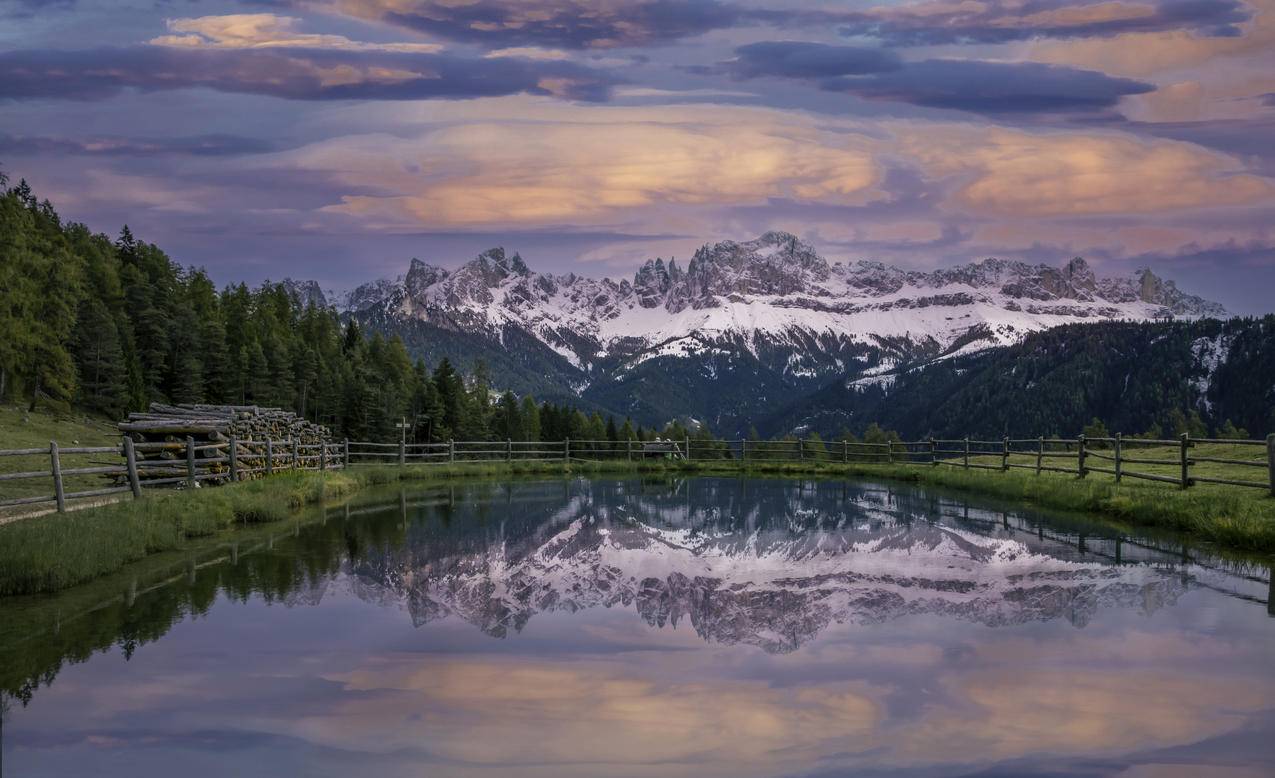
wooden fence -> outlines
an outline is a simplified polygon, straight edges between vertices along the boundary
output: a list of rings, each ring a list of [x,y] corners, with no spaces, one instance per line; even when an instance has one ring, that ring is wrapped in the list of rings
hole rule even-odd
[[[150,489],[178,487],[194,488],[199,483],[237,481],[292,470],[325,470],[342,468],[345,462],[341,443],[301,444],[294,440],[260,441],[231,439],[221,443],[197,443],[189,436],[184,443],[168,442],[138,443],[126,437],[119,446],[61,448],[54,441],[46,448],[0,450],[0,457],[38,457],[48,464],[37,471],[0,472],[0,482],[34,479],[51,479],[52,492],[0,500],[0,507],[55,503],[59,512],[65,511],[69,500],[129,493],[136,499]],[[68,476],[98,476],[115,481],[111,486],[70,492],[64,484]],[[121,456],[123,463],[96,462],[86,467],[64,467],[62,458],[69,455]],[[138,454],[157,451],[167,453],[171,458],[156,460],[144,459]],[[266,454],[240,453],[240,447],[264,447]]]
[[[598,441],[594,440],[534,441],[452,441],[436,443],[382,443],[349,441],[301,444],[294,440],[238,440],[216,443],[137,443],[125,438],[120,446],[60,448],[54,441],[46,448],[0,450],[0,457],[41,457],[49,469],[0,473],[0,482],[28,479],[51,479],[53,493],[0,500],[0,507],[53,503],[63,512],[68,500],[129,493],[135,498],[151,488],[174,487],[193,488],[201,482],[224,483],[297,470],[332,470],[363,464],[413,464],[479,462],[554,462],[651,459],[825,462],[947,466],[1007,472],[1015,467],[1035,472],[1071,473],[1082,479],[1094,472],[1113,476],[1117,483],[1127,478],[1169,483],[1184,489],[1203,483],[1262,489],[1275,496],[1275,434],[1265,440],[1197,439],[1185,434],[1175,440],[1130,439],[1118,434],[1113,437],[1044,438],[985,440],[970,438],[875,443],[849,442],[718,440]],[[1191,449],[1203,443],[1264,449],[1260,458],[1245,459],[1194,454]],[[120,455],[123,464],[95,463],[86,467],[62,467],[62,455]],[[112,486],[67,492],[64,478],[89,475],[115,479]],[[1202,463],[1245,469],[1253,478],[1221,477],[1192,470]],[[139,451],[170,451],[172,459],[146,460],[138,456]],[[1170,470],[1169,474],[1129,468],[1153,465]],[[240,446],[253,452],[241,454]]]

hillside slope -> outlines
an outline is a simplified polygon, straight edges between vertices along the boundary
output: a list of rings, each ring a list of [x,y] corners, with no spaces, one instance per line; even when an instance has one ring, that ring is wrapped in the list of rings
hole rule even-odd
[[[1166,435],[1194,410],[1209,429],[1216,430],[1228,420],[1255,436],[1275,431],[1275,315],[1261,318],[1143,323],[1119,322],[1065,326],[1029,335],[1019,344],[865,378],[850,377],[832,383],[808,397],[797,400],[759,425],[764,435],[814,429],[826,435],[845,428],[858,432],[874,421],[910,437],[980,435],[1031,436],[1054,433],[1075,435],[1096,416],[1112,431],[1142,432],[1158,425]]]

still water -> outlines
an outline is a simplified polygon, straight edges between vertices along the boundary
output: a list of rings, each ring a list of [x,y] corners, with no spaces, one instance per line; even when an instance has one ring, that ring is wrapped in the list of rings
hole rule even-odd
[[[773,776],[1275,776],[1275,619],[1271,615],[1268,562],[1214,558],[1167,538],[1124,538],[1085,523],[922,490],[859,482],[697,478],[485,483],[374,494],[285,526],[260,527],[182,559],[168,559],[53,598],[0,602],[0,687],[9,693],[2,737],[4,776]]]

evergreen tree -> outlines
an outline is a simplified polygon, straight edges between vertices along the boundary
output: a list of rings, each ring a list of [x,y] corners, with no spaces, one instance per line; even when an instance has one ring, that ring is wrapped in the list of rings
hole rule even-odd
[[[503,438],[509,440],[524,440],[525,432],[519,403],[511,391],[505,391],[500,398],[497,418],[498,422],[495,427],[496,438]]]
[[[123,415],[128,397],[127,377],[124,357],[116,324],[101,300],[89,296],[81,303],[76,325],[75,344],[75,356],[79,371],[78,402],[90,409],[113,416]]]
[[[542,427],[540,410],[532,396],[528,395],[523,398],[522,402],[521,413],[524,435],[523,439],[527,441],[541,441]]]

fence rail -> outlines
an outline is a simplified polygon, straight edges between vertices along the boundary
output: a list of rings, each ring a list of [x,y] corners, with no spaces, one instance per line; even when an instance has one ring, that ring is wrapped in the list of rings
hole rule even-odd
[[[67,510],[67,501],[126,493],[138,498],[151,489],[165,487],[194,487],[202,482],[224,483],[298,470],[335,470],[362,464],[583,461],[649,459],[828,462],[927,465],[1008,472],[1016,468],[1036,472],[1069,473],[1083,479],[1093,472],[1112,476],[1118,483],[1127,478],[1173,484],[1185,489],[1203,483],[1267,490],[1275,498],[1275,434],[1261,440],[1194,439],[1185,434],[1176,440],[1129,439],[1118,434],[1113,437],[1037,438],[986,440],[967,438],[872,443],[844,441],[675,440],[452,441],[432,443],[390,443],[349,441],[301,444],[294,440],[236,440],[199,445],[189,436],[185,442],[137,443],[126,437],[119,446],[62,448],[54,441],[46,448],[0,450],[0,457],[39,457],[47,460],[47,468],[0,473],[0,482],[50,479],[52,493],[1,499],[0,508],[54,503],[59,512]],[[1201,444],[1265,447],[1263,459],[1191,455],[1192,448]],[[1192,472],[1200,463],[1254,468],[1253,479]],[[124,458],[122,464],[95,462],[85,467],[63,467],[63,455],[112,455]],[[72,491],[66,489],[65,478],[92,475],[114,480],[110,486]],[[1171,447],[1171,460],[1137,455],[1142,446]],[[1149,465],[1173,469],[1171,474],[1129,470],[1128,465]],[[171,459],[142,459],[137,453],[158,451]],[[1061,459],[1075,462],[1064,467],[1045,463]],[[1265,469],[1265,481],[1257,472]]]

